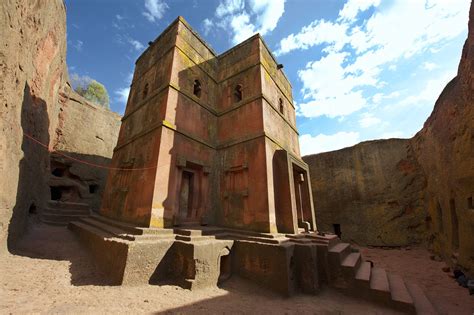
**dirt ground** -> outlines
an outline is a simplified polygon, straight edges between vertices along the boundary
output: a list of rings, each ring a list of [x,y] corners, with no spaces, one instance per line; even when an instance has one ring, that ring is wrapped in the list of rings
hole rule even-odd
[[[95,267],[91,258],[72,233],[64,228],[38,224],[31,227],[29,232],[18,245],[14,253],[7,253],[0,257],[0,314],[45,313],[49,314],[66,313],[72,314],[83,313],[168,313],[231,314],[236,313],[307,314],[397,314],[397,312],[369,303],[346,296],[334,290],[326,289],[317,296],[297,295],[291,298],[285,298],[233,276],[219,288],[212,288],[193,292],[172,286],[156,286],[146,285],[134,287],[107,286],[101,274]],[[452,314],[471,314],[474,309],[474,297],[469,298],[466,290],[460,288],[440,270],[442,263],[431,261],[427,252],[422,250],[401,251],[370,249],[362,249],[365,255],[378,264],[391,270],[394,261],[400,260],[400,266],[407,267],[406,275],[418,280],[420,269],[429,269],[434,278],[427,276],[422,278],[432,300],[441,297],[438,306],[445,311],[447,303],[458,303]]]
[[[431,254],[426,250],[421,248],[401,249],[359,248],[361,253],[365,260],[371,260],[378,266],[384,268],[388,271],[402,276],[408,282],[418,283],[424,290],[430,300],[442,314],[467,314],[474,315],[474,295],[470,296],[468,290],[459,286],[451,276],[453,271],[446,273],[441,270],[447,265],[443,262],[435,261],[430,259]]]

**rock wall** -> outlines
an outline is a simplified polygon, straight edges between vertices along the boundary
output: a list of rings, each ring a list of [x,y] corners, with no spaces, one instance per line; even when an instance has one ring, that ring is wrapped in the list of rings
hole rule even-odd
[[[310,167],[313,193],[318,226],[320,230],[334,231],[334,224],[340,224],[343,239],[362,244],[385,246],[406,245],[422,242],[452,265],[459,265],[470,274],[474,274],[474,174],[474,11],[471,5],[468,38],[465,43],[457,75],[443,90],[423,128],[414,138],[405,140],[392,139],[367,142],[337,151],[303,157]]]
[[[0,131],[0,172],[2,176],[0,180],[0,253],[6,248],[7,240],[10,246],[23,233],[30,214],[40,213],[51,196],[49,184],[51,179],[51,151],[58,150],[78,153],[77,157],[104,162],[111,156],[112,147],[115,143],[119,126],[119,116],[82,103],[87,103],[70,91],[66,63],[66,17],[65,6],[62,0],[48,1],[29,1],[1,1],[0,8]],[[102,140],[92,137],[94,129]],[[95,177],[102,178],[103,175],[96,173]],[[45,148],[36,141],[47,144]],[[74,175],[81,172],[74,170]]]
[[[425,203],[432,220],[428,242],[429,246],[453,265],[458,264],[466,269],[474,277],[474,207],[473,203],[474,193],[474,6],[471,5],[468,37],[464,46],[457,76],[446,86],[436,103],[432,113],[425,123],[423,129],[412,139],[412,146],[427,180],[426,195]]]
[[[420,242],[425,234],[425,215],[423,196],[425,184],[425,179],[414,156],[410,144],[410,140],[398,139],[364,142],[352,147],[332,152],[307,156],[302,159],[310,165],[310,176],[313,192],[318,230],[323,231],[336,232],[339,228],[342,239],[356,243],[380,246],[394,246],[405,245]]]

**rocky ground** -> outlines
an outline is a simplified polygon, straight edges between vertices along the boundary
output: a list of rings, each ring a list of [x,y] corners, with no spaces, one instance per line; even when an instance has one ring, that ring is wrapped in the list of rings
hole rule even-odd
[[[391,310],[343,295],[337,291],[326,289],[318,296],[298,295],[288,299],[253,285],[236,277],[230,279],[219,288],[214,288],[193,292],[172,286],[155,286],[147,285],[136,287],[107,286],[100,272],[96,270],[90,257],[72,233],[64,228],[37,224],[31,225],[29,233],[22,239],[15,253],[2,256],[0,262],[0,314],[46,313],[223,313],[273,313],[360,314],[398,314]],[[467,290],[458,287],[446,274],[441,271],[442,263],[430,260],[428,252],[420,249],[407,250],[386,250],[361,248],[365,256],[391,271],[399,271],[399,266],[404,268],[407,277],[422,281],[430,297],[441,310],[456,314],[471,314],[474,310],[474,297],[469,297]]]

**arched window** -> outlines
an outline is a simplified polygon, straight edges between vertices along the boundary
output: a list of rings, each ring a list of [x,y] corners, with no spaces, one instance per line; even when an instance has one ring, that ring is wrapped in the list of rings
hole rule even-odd
[[[145,99],[147,97],[148,93],[149,86],[148,83],[146,83],[143,91],[143,95],[142,99]]]
[[[281,114],[284,114],[284,107],[282,98],[279,98],[279,110]]]
[[[200,81],[196,79],[197,80],[194,80],[193,90],[193,94],[198,97],[202,96],[201,95],[201,85]]]
[[[242,85],[239,84],[235,87],[234,92],[234,101],[237,102],[241,101],[242,99]]]

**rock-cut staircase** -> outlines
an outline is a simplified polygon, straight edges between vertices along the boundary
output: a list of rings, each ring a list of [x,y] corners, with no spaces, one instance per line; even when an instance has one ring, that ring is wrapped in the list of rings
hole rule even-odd
[[[352,295],[360,296],[378,303],[383,303],[403,312],[415,314],[438,314],[435,308],[423,291],[417,284],[409,283],[405,282],[401,276],[394,274],[388,272],[382,268],[372,266],[371,262],[363,260],[360,253],[352,248],[350,244],[341,242],[335,240],[327,242],[328,249],[327,258],[328,281],[331,286],[342,289]]]
[[[81,218],[89,216],[91,212],[88,204],[84,203],[71,202],[61,201],[56,201],[52,200],[48,201],[47,208],[42,211],[41,217],[41,221],[47,224],[56,225],[67,225],[69,222],[77,220]]]

